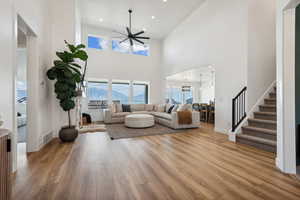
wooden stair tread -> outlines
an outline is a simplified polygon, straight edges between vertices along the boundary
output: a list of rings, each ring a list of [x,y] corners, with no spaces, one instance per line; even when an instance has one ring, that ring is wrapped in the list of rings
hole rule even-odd
[[[266,104],[264,104],[259,106],[263,107],[274,108],[276,108],[276,105]]]
[[[277,131],[276,133],[276,130],[267,129],[263,128],[260,128],[252,126],[245,126],[241,128],[244,129],[245,129],[254,131],[268,134],[276,135]]]
[[[265,120],[261,119],[249,118],[248,121],[261,123],[276,124],[277,124],[277,121],[271,120]]]
[[[265,100],[276,101],[276,98],[265,98]]]
[[[238,134],[237,137],[238,137],[249,140],[255,142],[268,145],[273,146],[275,147],[277,143],[276,141],[271,140],[258,137],[248,135],[242,134]]]
[[[258,111],[253,113],[256,114],[267,115],[272,116],[276,116],[276,112],[264,112]]]

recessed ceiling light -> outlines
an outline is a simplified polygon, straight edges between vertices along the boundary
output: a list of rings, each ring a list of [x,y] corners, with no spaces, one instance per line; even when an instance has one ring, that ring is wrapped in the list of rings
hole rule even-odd
[[[102,22],[103,22],[103,18],[99,18],[99,21]]]
[[[155,16],[151,16],[152,20],[153,19],[157,18]]]
[[[163,0],[163,2],[167,2],[167,0]]]
[[[141,29],[145,32],[148,30],[145,28]]]

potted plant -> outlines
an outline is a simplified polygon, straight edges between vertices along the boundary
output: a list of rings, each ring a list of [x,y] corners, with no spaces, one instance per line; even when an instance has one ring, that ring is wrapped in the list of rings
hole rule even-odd
[[[47,77],[51,80],[55,80],[55,90],[56,96],[59,101],[61,107],[64,111],[68,112],[68,126],[62,127],[59,133],[60,139],[64,142],[72,142],[76,139],[78,135],[78,131],[71,121],[70,111],[75,108],[75,99],[79,94],[83,84],[87,65],[88,56],[85,50],[85,45],[82,44],[78,45],[73,45],[65,41],[66,47],[67,45],[67,50],[60,52],[56,52],[58,59],[53,62],[54,66],[47,71]],[[76,60],[84,61],[84,68],[83,71],[81,65]]]

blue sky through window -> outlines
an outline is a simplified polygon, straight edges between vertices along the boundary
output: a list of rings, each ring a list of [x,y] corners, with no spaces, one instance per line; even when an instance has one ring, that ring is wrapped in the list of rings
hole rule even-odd
[[[92,48],[96,49],[103,50],[108,48],[108,45],[106,40],[100,37],[92,36],[88,36],[88,48]]]
[[[136,104],[144,104],[148,103],[147,100],[147,85],[143,84],[134,84],[133,87],[133,103]]]

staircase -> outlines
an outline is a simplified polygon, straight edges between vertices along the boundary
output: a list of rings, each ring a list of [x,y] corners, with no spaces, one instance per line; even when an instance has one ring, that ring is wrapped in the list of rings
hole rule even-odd
[[[273,91],[269,93],[269,98],[264,99],[264,104],[259,106],[259,111],[254,112],[254,118],[249,118],[247,126],[242,127],[242,133],[236,136],[236,142],[244,144],[253,146],[260,149],[271,152],[276,152],[276,139],[277,133],[276,128],[277,130],[276,113],[276,86]]]

